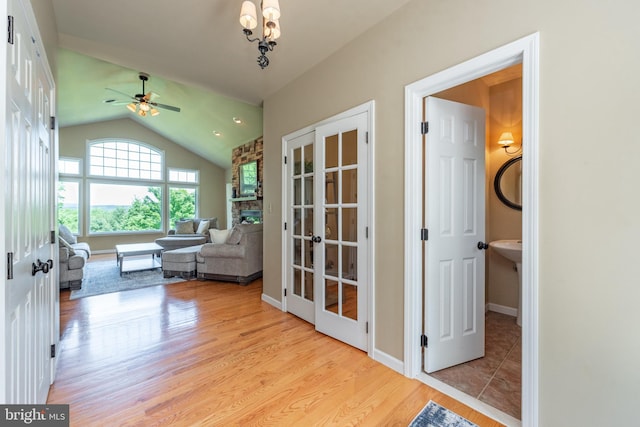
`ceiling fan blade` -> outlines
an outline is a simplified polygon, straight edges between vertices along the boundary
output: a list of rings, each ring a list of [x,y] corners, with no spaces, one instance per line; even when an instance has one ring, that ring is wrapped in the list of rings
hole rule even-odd
[[[179,112],[182,110],[178,107],[168,105],[151,102],[150,104],[156,107],[173,111],[178,112]]]
[[[133,97],[128,94],[124,93],[114,89],[108,88],[104,88],[107,90],[109,90],[117,93],[131,99],[136,100],[138,100],[137,99]]]

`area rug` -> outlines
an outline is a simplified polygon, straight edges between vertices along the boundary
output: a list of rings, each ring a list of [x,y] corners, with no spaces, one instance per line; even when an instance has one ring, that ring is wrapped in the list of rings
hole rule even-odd
[[[114,259],[88,262],[85,267],[83,283],[81,289],[72,291],[70,295],[71,300],[85,297],[98,295],[153,286],[171,284],[185,281],[185,279],[174,277],[165,279],[160,269],[131,272],[126,273],[121,276],[114,255]]]
[[[477,425],[456,414],[432,401],[429,402],[410,424],[409,427],[478,427]]]

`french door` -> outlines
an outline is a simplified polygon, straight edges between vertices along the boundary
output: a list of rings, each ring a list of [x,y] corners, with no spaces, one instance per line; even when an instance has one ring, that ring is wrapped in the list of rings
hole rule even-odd
[[[286,154],[289,161],[286,168],[287,228],[286,282],[287,286],[286,307],[288,311],[314,324],[317,330],[362,350],[367,350],[368,294],[368,258],[369,254],[368,235],[368,112],[363,112],[318,126],[308,133],[287,141]]]

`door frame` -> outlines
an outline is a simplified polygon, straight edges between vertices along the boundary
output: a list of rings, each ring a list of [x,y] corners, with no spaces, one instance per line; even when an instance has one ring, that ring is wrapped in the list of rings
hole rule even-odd
[[[423,302],[422,275],[422,242],[419,237],[422,226],[422,197],[414,197],[422,192],[422,146],[423,136],[420,131],[423,118],[423,98],[462,84],[519,63],[523,63],[523,140],[528,141],[523,147],[523,258],[522,287],[523,291],[522,364],[522,426],[537,426],[539,418],[539,242],[538,234],[539,226],[539,32],[530,35],[410,84],[405,87],[405,244],[404,289],[405,293],[404,342],[404,374],[411,378],[416,378],[429,385],[450,395],[475,409],[499,420],[510,422],[515,420],[496,409],[431,377],[422,371],[420,337],[422,333],[422,306]]]
[[[369,193],[366,207],[367,211],[368,237],[367,272],[368,280],[367,313],[368,331],[367,354],[373,358],[375,346],[375,318],[373,309],[375,305],[375,271],[374,267],[375,251],[375,182],[374,178],[375,128],[375,101],[371,100],[333,116],[283,136],[281,140],[281,154],[282,158],[281,183],[282,204],[281,208],[282,234],[281,244],[282,262],[281,266],[282,288],[281,310],[287,313],[287,301],[285,296],[287,271],[287,263],[290,256],[286,239],[285,224],[287,220],[288,207],[287,188],[287,169],[285,161],[288,141],[309,133],[314,133],[317,127],[367,112],[368,139],[367,162],[368,162],[367,175]]]

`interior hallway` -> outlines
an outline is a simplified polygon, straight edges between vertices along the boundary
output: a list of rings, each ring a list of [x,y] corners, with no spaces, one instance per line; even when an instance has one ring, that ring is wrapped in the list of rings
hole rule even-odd
[[[502,425],[416,380],[411,380],[372,360],[365,353],[314,331],[312,325],[261,301],[262,283],[260,279],[247,286],[219,282],[195,280],[166,286],[159,286],[69,301],[69,291],[61,292],[61,347],[57,379],[50,391],[48,403],[70,403],[71,426],[120,425],[275,425],[407,425],[429,400],[433,400],[481,426]]]

